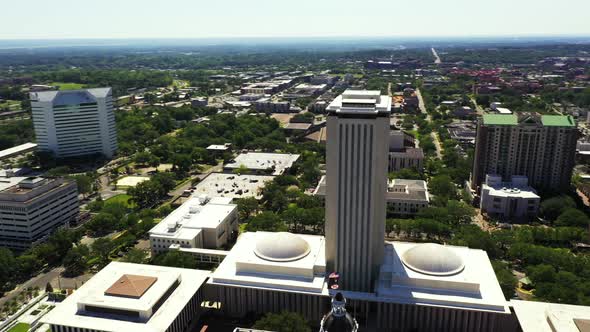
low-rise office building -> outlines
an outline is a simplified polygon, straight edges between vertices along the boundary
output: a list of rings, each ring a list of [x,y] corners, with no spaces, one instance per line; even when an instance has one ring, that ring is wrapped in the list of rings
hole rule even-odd
[[[194,195],[149,231],[152,253],[156,254],[170,249],[185,248],[199,248],[214,249],[221,248],[236,237],[239,228],[238,221],[237,204],[231,204],[231,198],[217,197],[210,199],[206,196],[194,197]]]
[[[412,215],[418,213],[420,210],[429,206],[430,198],[426,182],[421,180],[394,179],[389,182],[387,194],[387,203],[390,211],[396,214],[403,215]]]
[[[486,182],[482,184],[481,197],[481,210],[491,216],[500,217],[509,219],[514,218],[528,218],[536,216],[540,205],[540,198],[536,193],[535,189],[528,185],[528,178],[525,176],[512,176],[510,182],[503,182],[500,175],[486,175]]]
[[[0,246],[18,250],[26,250],[34,244],[42,241],[57,228],[65,226],[76,219],[79,210],[79,206],[77,186],[75,182],[61,178],[53,179],[38,177],[29,177],[22,175],[19,169],[0,171]]]
[[[42,323],[50,325],[52,332],[117,332],[126,331],[173,332],[185,332],[200,315],[203,298],[202,287],[210,273],[209,271],[117,262],[112,262],[91,279],[60,303],[42,319]]]

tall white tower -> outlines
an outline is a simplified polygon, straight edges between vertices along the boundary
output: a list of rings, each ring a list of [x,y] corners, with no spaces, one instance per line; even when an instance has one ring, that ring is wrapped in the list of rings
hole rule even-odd
[[[92,89],[61,91],[54,91],[34,92],[30,94],[33,119],[37,141],[40,150],[53,152],[56,157],[68,157],[100,153],[111,159],[117,149],[117,138],[111,88],[96,88]]]
[[[374,282],[378,275],[384,252],[384,238],[386,211],[387,162],[389,138],[389,120],[391,108],[391,98],[380,95],[380,91],[363,91],[347,90],[328,106],[327,133],[326,218],[326,258],[329,271],[340,273],[340,284],[343,290],[372,292]]]

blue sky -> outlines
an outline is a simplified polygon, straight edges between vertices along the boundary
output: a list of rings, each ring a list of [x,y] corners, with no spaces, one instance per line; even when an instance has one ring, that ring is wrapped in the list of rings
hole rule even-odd
[[[372,36],[484,36],[560,35],[565,34],[590,35],[590,0],[415,0],[411,1],[389,0],[290,0],[100,0],[30,0],[26,1],[4,0],[0,6],[3,13],[0,19],[0,39],[61,38],[168,38],[251,37]]]

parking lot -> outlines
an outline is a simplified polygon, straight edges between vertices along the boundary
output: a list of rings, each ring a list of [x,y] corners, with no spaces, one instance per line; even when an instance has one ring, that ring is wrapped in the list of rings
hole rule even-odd
[[[198,184],[193,194],[197,196],[205,194],[211,197],[226,197],[237,198],[254,197],[258,199],[261,199],[260,189],[264,187],[265,182],[270,181],[275,177],[273,176],[261,175],[241,175],[221,173],[211,173]]]

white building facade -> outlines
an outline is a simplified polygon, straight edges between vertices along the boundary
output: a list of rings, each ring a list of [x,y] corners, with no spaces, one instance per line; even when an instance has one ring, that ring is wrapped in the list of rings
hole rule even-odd
[[[32,109],[32,114],[39,151],[51,151],[57,157],[69,157],[99,153],[111,159],[117,149],[117,137],[111,87],[81,90],[35,92],[30,94]]]
[[[422,209],[429,207],[430,197],[428,191],[426,182],[421,180],[392,179],[389,183],[387,195],[387,202],[389,209],[389,211],[399,215],[413,215],[417,213]]]
[[[231,198],[218,197],[210,199],[205,196],[197,197],[193,196],[149,231],[152,253],[155,254],[178,248],[198,248],[215,249],[223,247],[235,237],[239,228],[238,219],[237,204],[231,204]]]
[[[77,186],[75,182],[63,179],[48,179],[37,177],[14,176],[13,171],[0,171],[0,246],[22,251],[28,249],[34,244],[42,241],[57,228],[66,226],[77,217],[79,206]]]
[[[532,187],[528,186],[528,178],[525,176],[512,176],[510,182],[502,182],[501,176],[488,174],[486,177],[486,182],[482,184],[481,197],[481,210],[491,216],[495,216],[509,219],[514,218],[530,218],[536,216],[540,205],[540,198]]]

